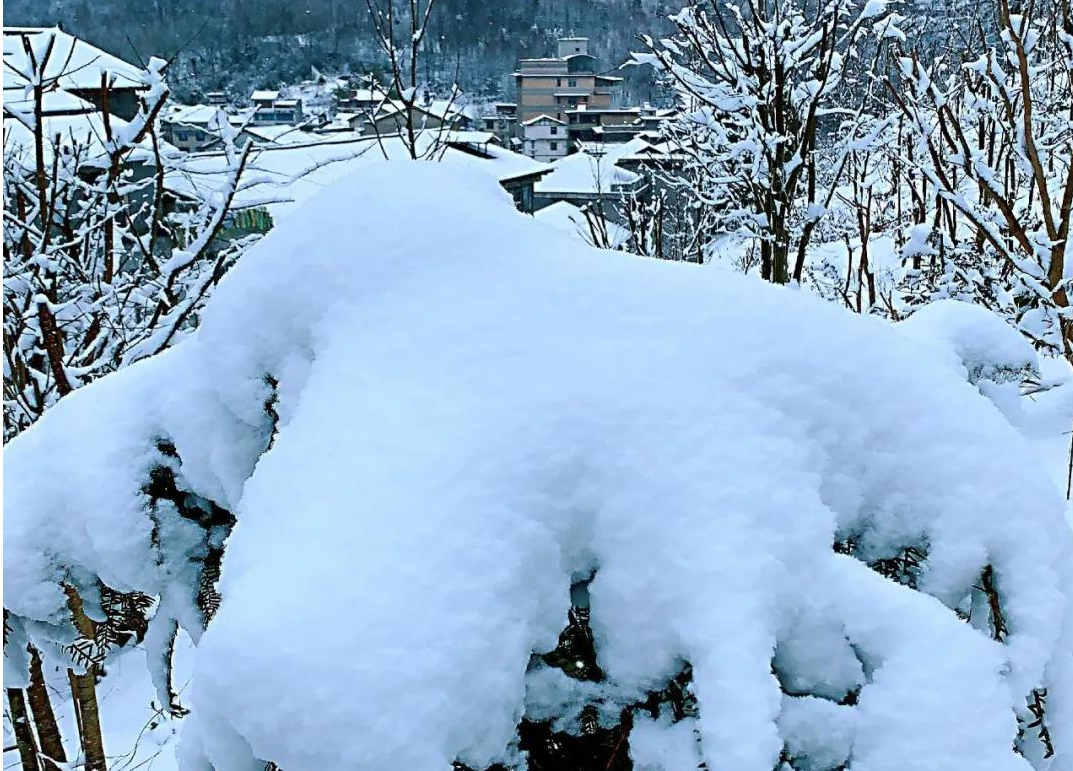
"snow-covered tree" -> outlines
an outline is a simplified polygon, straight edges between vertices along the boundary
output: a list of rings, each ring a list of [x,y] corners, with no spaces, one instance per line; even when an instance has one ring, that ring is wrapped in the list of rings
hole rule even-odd
[[[235,150],[234,133],[224,115],[218,120],[222,146],[230,161],[221,183],[200,196],[178,198],[169,192],[167,178],[184,164],[182,155],[158,138],[157,119],[168,97],[163,60],[153,59],[144,73],[139,113],[129,122],[108,113],[108,83],[102,79],[104,109],[70,116],[65,110],[93,109],[58,86],[67,73],[65,64],[54,60],[54,37],[44,34],[23,38],[25,70],[6,74],[24,87],[24,99],[5,104],[4,169],[4,439],[23,430],[59,399],[90,380],[162,350],[190,328],[209,293],[253,238],[220,238],[250,149]],[[5,68],[17,66],[5,58]]]
[[[217,125],[228,169],[204,196],[177,197],[168,191],[168,176],[182,168],[183,156],[158,138],[157,119],[168,97],[163,60],[152,59],[143,73],[139,110],[130,122],[109,113],[110,78],[103,72],[101,111],[60,88],[72,65],[57,59],[54,34],[42,33],[12,37],[11,44],[22,46],[24,57],[5,57],[5,79],[23,87],[18,98],[6,98],[4,108],[4,436],[7,441],[33,423],[62,398],[96,378],[163,350],[192,328],[210,292],[252,239],[221,237],[249,153],[234,147],[234,132],[223,115]],[[145,613],[153,602],[141,592],[68,584],[64,588],[78,639],[67,640],[71,694],[85,767],[97,771],[107,765],[95,686],[108,650],[140,639],[146,631]],[[42,655],[5,615],[5,650],[29,664],[25,695],[17,685],[8,688],[9,717],[21,730],[16,738],[25,769],[54,769],[67,758],[45,680]]]
[[[721,232],[738,232],[760,238],[760,275],[777,283],[801,281],[810,236],[832,200],[848,149],[866,144],[874,135],[863,128],[873,88],[874,69],[887,40],[900,38],[897,15],[889,13],[883,0],[802,3],[798,0],[749,0],[707,7],[693,3],[671,17],[677,34],[658,41],[642,36],[648,52],[634,55],[634,62],[652,64],[668,78],[678,96],[679,116],[670,126],[670,136],[696,169],[695,193],[702,204],[716,210]],[[818,173],[817,154],[821,151],[838,157],[825,180]]]
[[[446,164],[408,163],[371,166],[319,194],[253,248],[215,292],[196,331],[169,351],[107,377],[62,400],[5,449],[6,686],[28,678],[27,639],[49,660],[66,661],[85,640],[72,592],[94,624],[107,624],[106,592],[139,593],[158,602],[145,637],[158,682],[166,689],[167,642],[178,624],[198,641],[195,681],[180,754],[183,769],[470,768],[735,769],[944,769],[972,771],[1066,770],[1073,758],[1073,545],[1059,497],[985,387],[1033,358],[1016,334],[955,309],[899,328],[743,276],[595,250],[517,213],[494,179]]]
[[[925,301],[937,296],[964,296],[1003,314],[1041,349],[1061,354],[1073,362],[1073,310],[1070,306],[1070,230],[1073,219],[1073,20],[1067,0],[1032,0],[1015,9],[1005,0],[996,0],[996,30],[981,29],[980,55],[970,61],[939,62],[929,65],[906,53],[887,86],[912,135],[904,156],[922,174],[922,202],[926,201],[927,217],[912,244],[916,298]]]
[[[448,97],[437,107],[442,119],[430,124],[428,111],[433,101],[426,82],[422,88],[421,65],[427,54],[429,26],[437,0],[407,0],[404,4],[392,0],[365,0],[368,16],[381,57],[386,61],[384,68],[388,82],[387,91],[379,103],[364,109],[365,118],[372,126],[377,138],[383,136],[379,123],[385,117],[403,142],[411,159],[439,160],[446,147],[444,134],[452,129],[451,121],[461,94],[457,69]],[[375,88],[379,86],[379,81],[371,72],[366,79]]]

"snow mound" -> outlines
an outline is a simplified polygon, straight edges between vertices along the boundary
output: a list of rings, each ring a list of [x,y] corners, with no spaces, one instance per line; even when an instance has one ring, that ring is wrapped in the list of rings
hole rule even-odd
[[[508,196],[486,175],[444,164],[384,163],[345,179],[310,201],[248,253],[220,285],[196,334],[169,352],[105,378],[64,399],[6,449],[5,605],[34,640],[61,639],[67,624],[63,580],[90,595],[96,582],[162,597],[164,617],[198,635],[206,617],[191,597],[212,552],[229,532],[219,587],[223,602],[199,642],[181,759],[187,769],[370,769],[443,769],[456,760],[474,769],[517,760],[516,729],[526,710],[569,713],[580,698],[612,704],[666,687],[688,664],[697,715],[679,723],[638,718],[635,757],[643,768],[687,767],[698,751],[709,768],[770,771],[784,752],[805,767],[828,767],[852,756],[853,769],[1021,769],[1051,765],[1073,762],[1071,543],[1059,497],[1014,430],[970,384],[890,326],[748,278],[591,249],[514,211]],[[531,664],[531,654],[553,649],[571,606],[571,587],[588,580],[588,599],[601,682],[581,687]],[[1045,724],[1033,727],[1025,700],[1047,688]],[[162,475],[181,493],[168,498],[148,483]],[[1057,754],[1044,761],[1043,727]]]
[[[941,300],[923,306],[898,325],[902,331],[930,346],[960,370],[968,381],[976,385],[982,394],[993,401],[1012,423],[1017,424],[1021,421],[1020,384],[1039,372],[1039,362],[1035,351],[1026,338],[997,315],[980,306],[956,300]]]

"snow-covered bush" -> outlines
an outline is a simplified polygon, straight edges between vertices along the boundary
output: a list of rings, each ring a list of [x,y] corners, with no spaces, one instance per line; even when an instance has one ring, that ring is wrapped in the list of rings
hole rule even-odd
[[[30,638],[49,658],[63,657],[80,634],[71,626],[70,595],[80,595],[91,618],[102,586],[159,600],[147,639],[166,690],[167,640],[177,623],[200,639],[181,757],[186,769],[434,769],[529,764],[582,742],[604,768],[731,769],[1057,769],[1073,764],[1073,547],[1054,488],[1002,415],[959,374],[887,323],[742,276],[590,249],[517,213],[493,180],[446,164],[385,163],[329,188],[269,234],[222,281],[197,331],[178,346],[72,393],[6,449],[5,604],[11,629],[5,651],[14,672],[22,639]]]

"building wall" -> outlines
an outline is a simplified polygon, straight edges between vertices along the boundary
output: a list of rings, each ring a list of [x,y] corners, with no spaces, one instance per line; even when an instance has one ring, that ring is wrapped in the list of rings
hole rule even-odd
[[[568,153],[569,141],[565,135],[557,139],[544,138],[524,141],[523,146],[526,155],[540,162],[551,162],[565,157]]]
[[[582,104],[597,108],[611,108],[616,103],[615,90],[604,86],[598,86],[594,75],[564,75],[560,77],[534,77],[523,73],[518,78],[518,105],[519,119],[523,122],[544,113],[561,120],[566,120],[565,110],[574,108]]]
[[[565,57],[577,54],[588,54],[588,38],[563,38],[558,41],[558,57]]]
[[[163,123],[165,140],[179,149],[188,152],[197,150],[217,138],[215,135],[200,127],[184,124]]]
[[[400,112],[380,118],[373,124],[367,124],[363,131],[363,135],[389,134],[406,131],[406,118],[404,113]],[[438,129],[444,125],[443,121],[437,117],[417,110],[414,119],[414,130],[427,129]]]
[[[553,161],[566,156],[569,150],[569,140],[567,126],[548,121],[541,121],[536,124],[523,126],[523,150],[526,155],[542,162]]]
[[[108,112],[124,120],[132,121],[138,113],[140,106],[138,91],[134,89],[118,88],[110,88],[108,92]],[[91,103],[100,110],[104,110],[104,103],[103,92],[98,87],[89,89],[67,89],[73,94]]]

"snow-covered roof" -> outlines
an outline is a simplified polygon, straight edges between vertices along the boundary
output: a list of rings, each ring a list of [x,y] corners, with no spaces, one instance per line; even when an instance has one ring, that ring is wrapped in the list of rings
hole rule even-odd
[[[50,162],[57,148],[65,150],[77,147],[86,166],[91,166],[106,159],[105,138],[107,134],[102,113],[97,111],[71,115],[45,115],[43,119],[43,135],[49,139],[43,144],[46,163]],[[34,135],[27,123],[5,112],[3,124],[5,139],[5,156],[14,157],[27,168],[31,168],[34,162]],[[153,162],[154,156],[152,143],[149,138],[144,138],[128,157],[134,161]],[[130,123],[112,114],[108,119],[115,136],[119,136],[128,131]],[[177,155],[178,149],[158,138],[158,146],[162,156]]]
[[[348,97],[355,101],[372,103],[386,99],[386,95],[381,89],[359,88],[353,90],[352,96]]]
[[[275,219],[288,216],[299,205],[326,185],[369,165],[385,162],[385,152],[390,160],[408,159],[409,155],[403,140],[397,134],[379,138],[332,134],[310,135],[297,131],[289,144],[282,133],[272,144],[256,149],[250,161],[249,178],[257,181],[236,194],[236,208],[266,207]],[[447,147],[442,156],[442,161],[476,167],[502,183],[547,171],[549,166],[486,141],[474,142],[470,132],[444,133],[430,131],[419,136],[419,141],[430,143],[437,139],[469,147]],[[179,193],[203,192],[220,184],[228,162],[219,152],[191,155],[181,171],[169,172],[167,186]],[[251,134],[263,129],[246,129]],[[300,136],[310,137],[308,141],[300,141]],[[482,140],[487,134],[476,133]]]
[[[95,105],[69,92],[57,88],[44,93],[42,97],[42,109],[45,114],[72,113],[86,113],[98,111]],[[6,111],[16,114],[32,114],[34,107],[33,98],[24,86],[13,86],[9,88],[5,86],[3,92],[3,106]]]
[[[544,122],[553,122],[562,125],[566,125],[566,122],[546,114],[543,114],[522,122],[523,127]]]
[[[42,60],[51,41],[52,49],[45,73],[46,81],[54,81],[62,90],[100,89],[102,73],[107,73],[113,88],[143,88],[144,84],[140,68],[57,28],[31,28],[3,27],[3,55],[4,69],[3,80],[5,89],[24,84],[31,67],[23,42],[27,39],[38,62]]]
[[[278,99],[273,102],[273,107],[284,108],[295,107],[299,105],[300,101],[296,99]]]
[[[172,104],[165,109],[162,119],[168,122],[182,123],[194,125],[204,125],[213,120],[222,108],[218,106],[200,104],[190,105]]]
[[[265,101],[274,101],[279,98],[280,93],[279,90],[255,90],[251,96],[251,100],[256,102]]]
[[[539,210],[534,215],[538,221],[565,232],[592,246],[595,241],[590,223],[582,209],[566,201],[558,201]],[[612,248],[620,247],[628,241],[630,236],[630,231],[626,228],[608,220],[602,225],[606,230],[608,238],[607,247]]]
[[[324,142],[339,142],[359,139],[359,135],[343,124],[334,125],[329,124],[316,131],[307,130],[303,127],[287,124],[260,125],[251,123],[246,126],[244,130],[256,143],[279,145],[306,145]]]
[[[421,113],[441,119],[451,121],[470,117],[470,111],[468,107],[449,100],[433,100],[427,103],[416,103],[413,107],[416,113]],[[400,113],[406,109],[406,104],[399,100],[390,100],[383,104],[376,116],[377,120],[393,116]]]
[[[537,182],[534,189],[537,194],[550,195],[609,195],[637,182],[641,176],[615,165],[628,142],[620,146],[614,146],[603,155],[592,155],[583,151],[569,155],[552,163],[552,172]]]
[[[453,130],[447,134],[449,141],[456,142],[478,144],[482,145],[496,140],[495,134],[491,132],[481,131]]]

